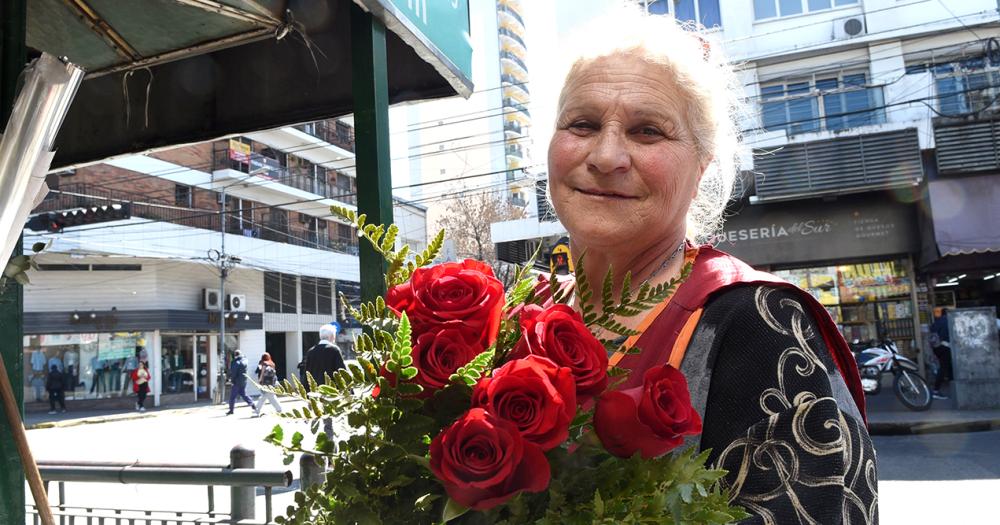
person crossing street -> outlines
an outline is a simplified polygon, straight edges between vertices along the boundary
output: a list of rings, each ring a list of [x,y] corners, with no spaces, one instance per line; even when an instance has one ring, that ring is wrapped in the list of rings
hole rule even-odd
[[[225,414],[230,415],[234,413],[234,406],[238,396],[247,402],[248,406],[254,408],[253,400],[246,394],[247,370],[248,368],[246,359],[242,354],[240,350],[236,350],[232,361],[229,368],[232,387],[229,399],[229,411]]]

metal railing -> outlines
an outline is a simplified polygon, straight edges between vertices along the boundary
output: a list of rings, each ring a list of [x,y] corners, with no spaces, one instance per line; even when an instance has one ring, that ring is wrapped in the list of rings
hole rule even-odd
[[[279,161],[255,152],[247,156],[241,153],[235,155],[228,149],[213,151],[213,170],[229,169],[270,180],[267,184],[280,184],[298,189],[320,196],[340,201],[347,204],[356,205],[355,185],[352,181],[349,188],[338,186],[328,178],[330,170],[315,166],[307,161],[301,161],[301,165],[293,167],[280,166]],[[338,178],[347,176],[337,172]]]
[[[355,133],[354,128],[339,121],[319,121],[293,126],[297,129],[350,152],[355,152]]]
[[[138,218],[159,221],[219,232],[219,216],[211,210],[198,209],[174,206],[161,199],[151,199],[143,195],[109,190],[86,184],[67,184],[51,192],[32,213],[38,213],[114,203],[131,202],[131,215]],[[345,242],[341,239],[330,239],[326,229],[313,230],[289,226],[287,222],[275,222],[267,219],[259,220],[230,216],[226,222],[226,232],[316,249],[325,250],[357,255],[358,251],[357,242]]]
[[[58,498],[51,505],[53,514],[61,525],[74,525],[78,523],[90,525],[155,525],[194,525],[227,523],[247,525],[268,525],[273,523],[272,495],[274,487],[289,487],[292,483],[292,471],[254,468],[254,451],[238,446],[230,451],[231,461],[225,465],[143,463],[135,462],[43,461],[37,463],[48,493],[51,482],[58,483]],[[104,483],[205,486],[207,490],[207,509],[203,511],[185,511],[111,508],[91,506],[71,506],[66,503],[66,483]],[[231,504],[229,513],[215,509],[215,486],[231,487]],[[258,487],[264,488],[265,508],[265,521],[256,521],[255,492]],[[35,505],[26,505],[27,515],[35,525],[41,522]]]

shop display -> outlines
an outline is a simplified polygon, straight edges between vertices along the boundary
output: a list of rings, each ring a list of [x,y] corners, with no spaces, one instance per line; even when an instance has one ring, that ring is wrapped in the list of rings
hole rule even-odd
[[[913,349],[915,308],[911,296],[914,277],[907,272],[907,266],[903,260],[891,260],[847,265],[781,270],[774,273],[807,291],[823,304],[839,327],[845,339],[851,342],[891,339],[895,341],[902,352],[907,355]]]

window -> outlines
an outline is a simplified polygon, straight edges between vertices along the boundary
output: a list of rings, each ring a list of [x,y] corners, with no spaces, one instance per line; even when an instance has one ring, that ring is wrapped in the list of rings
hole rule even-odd
[[[947,62],[912,64],[907,66],[907,74],[921,73],[928,71],[932,73],[936,90],[937,106],[938,111],[945,116],[963,116],[988,109],[994,105],[1000,97],[1000,65],[991,65],[983,56],[969,58],[955,59]]]
[[[302,314],[317,314],[316,303],[317,298],[316,287],[316,278],[305,276],[301,277],[302,289]]]
[[[296,294],[297,280],[296,276],[287,274],[281,274],[281,293],[282,313],[296,313]]]
[[[190,186],[179,184],[175,184],[175,205],[191,208],[192,206],[192,192]]]
[[[791,16],[801,14],[805,12],[815,12],[843,6],[854,5],[858,4],[858,0],[753,0],[755,20],[760,20],[779,17]]]
[[[318,304],[317,308],[318,314],[325,315],[332,315],[333,293],[332,279],[317,278],[317,291],[316,295]]]
[[[884,122],[884,112],[881,86],[868,87],[865,72],[834,75],[816,75],[808,79],[762,86],[761,90],[762,126],[769,131],[784,129],[790,134],[813,132],[823,130],[838,130]]]
[[[677,20],[697,22],[706,27],[721,27],[721,18],[719,4],[719,0],[653,0],[646,3],[647,12],[651,14],[672,14]]]
[[[272,272],[265,272],[264,278],[265,312],[272,313],[296,313],[296,284],[297,280],[296,276]]]
[[[332,314],[332,280],[321,278],[303,276],[301,279],[302,289],[302,314],[315,314],[328,315]]]
[[[265,312],[272,313],[281,313],[281,286],[280,274],[271,272],[266,272],[264,278]]]

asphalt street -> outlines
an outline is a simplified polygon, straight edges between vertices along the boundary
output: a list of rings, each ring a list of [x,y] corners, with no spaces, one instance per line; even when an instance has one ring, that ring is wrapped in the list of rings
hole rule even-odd
[[[1000,431],[900,436],[877,436],[873,438],[878,459],[880,523],[885,525],[906,524],[956,524],[971,525],[1000,523],[1000,514],[997,510],[996,499],[1000,492]]]
[[[953,434],[936,434],[901,436],[875,436],[874,441],[878,458],[881,524],[1000,524],[1000,512],[996,511],[996,499],[1000,492],[1000,431]],[[279,450],[261,441],[275,424],[281,422],[288,432],[305,429],[305,425],[278,419],[268,407],[266,417],[251,419],[249,408],[241,407],[234,416],[224,416],[225,407],[206,406],[180,411],[170,411],[139,419],[31,430],[27,432],[36,458],[49,460],[138,461],[146,462],[227,463],[230,449],[239,443],[256,449],[256,465],[263,468],[289,468],[298,479],[297,463],[285,467]],[[116,507],[200,511],[207,509],[207,492],[204,487],[123,485],[119,484],[78,484],[67,485],[67,503],[112,508]],[[277,490],[274,509],[281,511],[292,501],[294,490]],[[230,492],[220,487],[215,494],[217,508],[228,509]],[[258,517],[263,517],[264,500],[261,494],[257,504]]]

